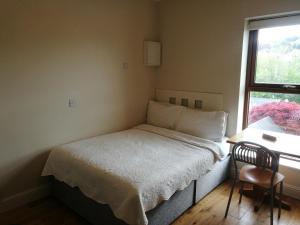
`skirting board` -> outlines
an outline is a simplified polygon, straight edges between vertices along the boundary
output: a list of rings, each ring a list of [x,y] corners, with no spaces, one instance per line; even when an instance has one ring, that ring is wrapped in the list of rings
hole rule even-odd
[[[292,185],[285,183],[284,184],[284,188],[283,193],[286,195],[296,199],[300,200],[300,187]]]
[[[34,201],[38,200],[47,196],[50,194],[50,185],[46,184],[38,187],[33,188],[6,198],[0,200],[0,213],[10,210]]]

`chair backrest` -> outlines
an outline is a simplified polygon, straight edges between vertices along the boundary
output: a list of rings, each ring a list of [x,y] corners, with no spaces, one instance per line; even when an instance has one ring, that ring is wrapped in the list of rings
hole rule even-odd
[[[249,142],[239,142],[233,146],[232,153],[232,157],[236,171],[237,174],[237,165],[236,163],[237,161],[245,163],[254,165],[258,167],[269,169],[273,171],[273,177],[278,170],[279,164],[279,160],[276,154],[265,147],[261,145],[255,143]]]

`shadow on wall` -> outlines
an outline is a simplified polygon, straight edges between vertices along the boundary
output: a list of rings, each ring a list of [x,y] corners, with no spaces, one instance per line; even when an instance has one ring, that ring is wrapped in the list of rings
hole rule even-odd
[[[50,150],[45,150],[38,154],[31,154],[17,159],[1,165],[0,170],[1,177],[0,186],[0,202],[4,201],[10,198],[16,193],[18,193],[28,189],[28,184],[33,185],[29,188],[39,187],[37,186],[43,185],[48,183],[48,177],[40,177],[43,168],[49,155]],[[13,190],[12,191],[11,187],[18,188]],[[29,177],[28,178],[28,174],[34,175]]]

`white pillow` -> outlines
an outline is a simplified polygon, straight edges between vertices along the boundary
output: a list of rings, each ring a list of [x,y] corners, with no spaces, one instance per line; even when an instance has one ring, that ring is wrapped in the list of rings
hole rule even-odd
[[[147,118],[147,123],[156,126],[169,129],[174,129],[176,121],[179,119],[181,113],[185,107],[177,105],[175,105],[167,103],[161,103],[153,101],[149,101],[148,107]]]
[[[214,141],[221,142],[225,134],[226,130],[227,118],[228,114],[226,112],[220,111],[207,112],[203,111],[186,108],[181,114],[179,119],[176,124],[175,129],[178,131],[185,133],[202,138],[207,139]]]

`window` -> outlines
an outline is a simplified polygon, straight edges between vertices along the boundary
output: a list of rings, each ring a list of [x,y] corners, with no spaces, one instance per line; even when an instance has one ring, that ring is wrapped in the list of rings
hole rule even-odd
[[[287,26],[253,29],[250,31],[249,42],[247,71],[244,119],[244,127],[254,127],[267,130],[286,133],[296,135],[300,135],[300,25],[291,25]]]

